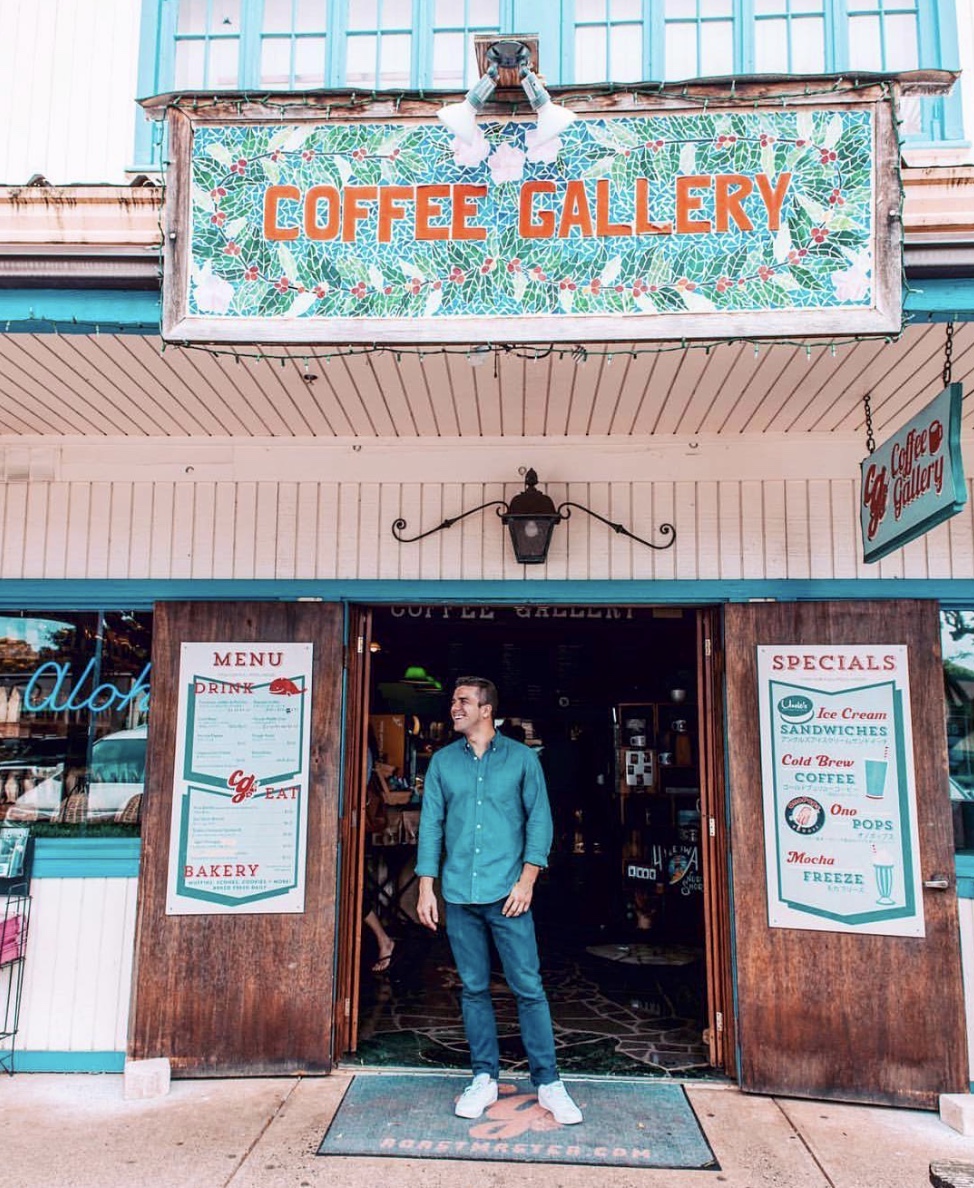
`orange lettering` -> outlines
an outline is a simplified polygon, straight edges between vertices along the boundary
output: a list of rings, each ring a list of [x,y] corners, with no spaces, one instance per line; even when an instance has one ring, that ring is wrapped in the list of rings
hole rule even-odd
[[[274,241],[281,241],[297,239],[299,234],[298,226],[281,228],[278,223],[278,206],[281,200],[285,199],[300,200],[300,192],[297,187],[289,185],[269,186],[265,194],[263,216],[263,228],[265,240]]]
[[[430,219],[443,216],[442,204],[438,199],[447,198],[450,194],[450,186],[443,184],[417,186],[416,197],[416,240],[445,240],[449,238],[450,228],[446,225],[430,225]]]
[[[452,238],[456,240],[486,240],[487,232],[485,227],[470,225],[469,220],[478,214],[477,201],[485,196],[488,188],[484,185],[458,184],[453,187]]]
[[[658,224],[650,221],[649,198],[649,187],[648,178],[640,177],[635,180],[635,234],[673,234],[673,225],[669,222]]]
[[[306,193],[304,207],[304,227],[306,236],[313,240],[330,240],[336,238],[340,224],[340,199],[337,189],[330,185],[312,186]],[[323,225],[317,221],[318,206],[322,200],[328,203],[328,221]]]
[[[596,184],[596,232],[598,236],[631,236],[633,232],[631,224],[611,223],[610,218],[610,184],[608,179],[599,179]]]
[[[572,228],[577,228],[583,236],[591,237],[593,233],[592,222],[588,199],[583,182],[579,180],[569,180],[567,183],[558,234],[558,238],[567,238]]]
[[[716,175],[715,220],[717,232],[727,232],[729,228],[729,219],[733,219],[739,230],[746,231],[753,231],[753,225],[741,207],[741,201],[752,193],[753,185],[750,179],[742,175]]]
[[[556,193],[556,184],[551,181],[534,181],[526,183],[521,187],[519,213],[519,234],[521,238],[550,238],[554,236],[555,228],[555,215],[551,209],[541,209],[535,212],[533,206],[533,199],[536,194]]]
[[[387,185],[379,188],[378,197],[379,202],[378,223],[378,242],[387,243],[391,241],[393,220],[405,218],[406,211],[398,202],[412,197],[412,187],[400,185]]]
[[[343,196],[342,238],[343,242],[354,242],[357,234],[357,225],[369,216],[369,209],[361,203],[370,200],[374,201],[377,196],[377,186],[355,186],[344,189]]]
[[[780,216],[781,208],[793,174],[787,172],[780,174],[773,189],[766,174],[757,174],[755,178],[759,191],[768,213],[768,226],[770,230],[777,231],[780,227]]]
[[[702,198],[691,195],[690,190],[708,188],[712,185],[713,177],[706,175],[679,176],[676,181],[676,220],[677,232],[691,234],[708,233],[713,229],[710,220],[694,220],[689,217],[691,213],[700,209],[702,205]]]

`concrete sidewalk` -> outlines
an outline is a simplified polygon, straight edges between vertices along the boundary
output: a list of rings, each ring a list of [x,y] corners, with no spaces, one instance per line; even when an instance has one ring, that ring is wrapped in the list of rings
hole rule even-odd
[[[582,1166],[385,1158],[318,1157],[314,1153],[352,1075],[341,1071],[328,1078],[301,1078],[174,1081],[169,1096],[139,1101],[123,1101],[121,1075],[21,1075],[0,1077],[0,1177],[7,1188],[305,1188],[321,1185],[361,1188],[394,1179],[398,1188],[502,1188],[588,1188],[595,1183],[611,1188],[767,1188],[929,1188],[928,1164],[935,1160],[974,1160],[974,1137],[961,1137],[931,1113],[744,1095],[732,1087],[697,1082],[686,1085],[689,1097],[721,1166],[721,1171],[660,1171]]]

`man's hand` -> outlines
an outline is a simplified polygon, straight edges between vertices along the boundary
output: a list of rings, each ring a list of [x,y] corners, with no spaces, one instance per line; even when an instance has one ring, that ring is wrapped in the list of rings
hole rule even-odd
[[[530,908],[533,895],[533,879],[527,880],[523,875],[514,886],[507,899],[502,910],[502,915],[506,917],[520,916]]]
[[[421,876],[419,882],[419,889],[417,907],[417,913],[420,923],[431,930],[436,931],[438,923],[438,909],[437,902],[433,887],[433,879],[428,876]]]

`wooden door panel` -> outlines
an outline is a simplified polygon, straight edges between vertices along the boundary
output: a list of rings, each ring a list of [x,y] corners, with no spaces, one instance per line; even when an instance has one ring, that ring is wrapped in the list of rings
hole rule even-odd
[[[186,1075],[258,1075],[330,1070],[332,1063],[333,968],[343,646],[341,606],[315,603],[210,603],[156,603],[154,620],[152,702],[144,810],[129,1052],[134,1058],[169,1057],[174,1071]],[[302,914],[165,915],[176,734],[177,689],[181,642],[208,641],[310,641],[314,644],[305,908]]]
[[[939,1093],[967,1091],[968,1077],[947,766],[938,608],[935,603],[904,600],[872,603],[812,603],[731,605],[724,610],[733,898],[741,1084],[751,1091],[933,1108]],[[929,880],[934,872],[951,872],[950,890],[924,890],[925,938],[877,936],[768,927],[756,651],[757,644],[904,644],[908,647],[921,877]]]

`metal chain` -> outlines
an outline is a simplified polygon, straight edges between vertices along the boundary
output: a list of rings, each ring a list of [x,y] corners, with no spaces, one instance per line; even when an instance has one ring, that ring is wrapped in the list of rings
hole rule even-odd
[[[866,434],[866,447],[869,454],[875,453],[876,444],[873,432],[872,414],[871,407],[871,396],[869,392],[866,392],[863,397]]]
[[[951,384],[953,342],[954,326],[953,322],[948,322],[946,328],[946,337],[944,351],[944,363],[942,375],[942,380],[944,389]]]

